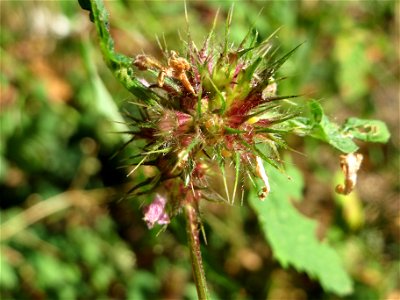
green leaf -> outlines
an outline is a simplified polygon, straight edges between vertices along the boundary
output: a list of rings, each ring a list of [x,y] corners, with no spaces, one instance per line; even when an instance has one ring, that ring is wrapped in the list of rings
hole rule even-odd
[[[345,153],[351,153],[356,151],[359,147],[354,143],[353,139],[357,139],[368,142],[376,142],[383,143],[387,142],[390,137],[390,133],[385,123],[378,120],[369,120],[354,118],[350,118],[341,126],[330,121],[329,119],[324,113],[322,106],[316,101],[310,101],[309,108],[311,116],[309,118],[303,117],[294,118],[285,125],[296,134],[303,136],[310,136],[328,143],[337,149]]]
[[[312,101],[309,106],[310,106],[310,109],[314,122],[319,123],[321,122],[324,115],[323,109],[321,105],[317,102],[316,101]]]
[[[368,120],[356,118],[349,118],[343,126],[343,131],[357,139],[368,142],[372,142],[385,143],[390,139],[390,133],[385,123],[381,121],[377,120]]]
[[[324,114],[322,107],[318,102],[312,101],[310,104],[310,108],[313,120],[312,128],[309,135],[317,139],[319,139],[328,143],[337,149],[345,153],[351,153],[357,151],[358,147],[353,141],[351,137],[342,130],[336,123],[330,122],[329,118]]]
[[[291,176],[291,180],[273,168],[268,168],[268,175],[270,179],[271,187],[271,192],[265,200],[261,201],[258,197],[256,191],[252,190],[249,195],[250,204],[256,212],[266,238],[273,250],[275,257],[284,267],[292,266],[299,271],[304,271],[311,277],[317,279],[325,290],[341,296],[346,295],[352,292],[352,282],[342,265],[341,261],[337,253],[329,246],[325,243],[319,242],[316,236],[316,223],[299,213],[292,205],[290,199],[301,197],[303,185],[302,179],[300,174],[293,166],[289,166],[286,173]]]

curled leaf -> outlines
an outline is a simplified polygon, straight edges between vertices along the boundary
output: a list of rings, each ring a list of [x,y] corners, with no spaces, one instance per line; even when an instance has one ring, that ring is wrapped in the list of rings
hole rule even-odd
[[[359,153],[351,153],[349,154],[340,156],[340,165],[345,176],[344,185],[340,184],[336,186],[336,192],[340,194],[347,195],[351,193],[354,188],[356,184],[357,178],[357,173],[360,168],[363,159],[363,155]]]

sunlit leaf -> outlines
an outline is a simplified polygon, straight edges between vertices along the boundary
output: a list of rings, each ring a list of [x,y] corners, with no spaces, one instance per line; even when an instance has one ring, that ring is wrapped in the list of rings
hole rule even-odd
[[[372,142],[385,143],[390,139],[390,133],[385,123],[381,121],[377,120],[368,120],[356,118],[353,117],[348,119],[345,123],[342,130],[355,138],[368,142]]]
[[[319,139],[328,143],[337,149],[345,153],[351,153],[357,151],[358,147],[353,141],[351,137],[345,134],[341,128],[337,124],[330,121],[329,118],[325,115],[321,106],[318,102],[314,101],[310,103],[310,108],[313,118],[313,124],[310,132],[310,136]]]
[[[299,271],[304,271],[312,278],[317,279],[325,290],[341,295],[348,295],[352,290],[352,284],[351,280],[343,267],[340,259],[336,252],[325,242],[318,241],[316,234],[316,222],[309,219],[298,212],[292,205],[290,201],[295,198],[298,198],[302,193],[303,184],[301,177],[297,171],[292,165],[287,168],[287,174],[291,176],[291,180],[273,168],[268,168],[268,174],[272,186],[270,195],[263,202],[258,197],[256,191],[252,190],[249,196],[251,205],[257,213],[264,234],[270,245],[277,260],[285,267],[292,266]]]

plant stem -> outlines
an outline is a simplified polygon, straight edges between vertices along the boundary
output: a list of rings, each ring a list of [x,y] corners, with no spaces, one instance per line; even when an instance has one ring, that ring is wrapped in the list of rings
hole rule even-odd
[[[187,229],[188,239],[191,257],[192,267],[193,274],[198,296],[198,299],[209,299],[208,295],[207,286],[202,260],[200,245],[199,232],[199,222],[197,214],[195,207],[191,204],[185,204],[185,214],[187,225]]]

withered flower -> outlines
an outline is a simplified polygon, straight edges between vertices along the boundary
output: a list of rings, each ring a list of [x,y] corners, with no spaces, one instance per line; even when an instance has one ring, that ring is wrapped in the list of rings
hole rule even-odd
[[[344,184],[340,184],[336,186],[336,192],[340,194],[346,195],[350,194],[353,190],[356,184],[357,180],[357,173],[360,168],[363,159],[363,155],[359,153],[352,153],[340,156],[340,166],[342,170],[345,177]]]

